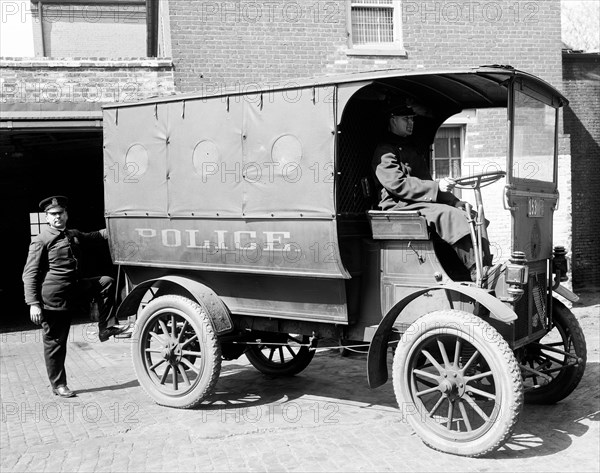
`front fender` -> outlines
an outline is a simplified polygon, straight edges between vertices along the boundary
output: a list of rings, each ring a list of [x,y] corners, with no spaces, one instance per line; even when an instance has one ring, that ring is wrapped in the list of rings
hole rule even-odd
[[[579,296],[578,296],[564,286],[560,284],[555,288],[552,290],[566,299],[572,302],[576,302],[579,300]]]
[[[389,338],[396,320],[404,308],[411,302],[426,293],[435,290],[441,290],[463,294],[476,301],[490,311],[490,317],[506,324],[511,323],[518,318],[514,311],[509,307],[483,289],[454,283],[450,283],[442,286],[434,286],[422,289],[411,294],[400,301],[385,315],[378,327],[371,342],[368,354],[367,369],[367,377],[370,388],[376,388],[388,381],[387,360],[387,351]]]
[[[197,281],[187,278],[179,276],[170,275],[145,281],[136,286],[121,303],[117,311],[117,318],[127,317],[133,313],[137,313],[138,308],[144,296],[149,288],[158,283],[167,283],[183,289],[205,310],[211,321],[214,329],[218,336],[232,331],[234,327],[230,313],[227,307],[214,291],[207,286]]]

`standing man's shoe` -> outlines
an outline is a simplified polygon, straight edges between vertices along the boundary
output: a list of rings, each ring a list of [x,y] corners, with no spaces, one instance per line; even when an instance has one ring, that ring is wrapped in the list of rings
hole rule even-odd
[[[74,397],[77,395],[72,391],[65,385],[61,385],[54,388],[52,389],[53,393],[58,396],[60,397],[67,398]]]
[[[125,325],[127,326],[117,327],[118,326],[109,327],[103,330],[99,331],[99,336],[100,342],[104,342],[108,340],[110,337],[121,334],[129,330],[130,326],[131,325]]]

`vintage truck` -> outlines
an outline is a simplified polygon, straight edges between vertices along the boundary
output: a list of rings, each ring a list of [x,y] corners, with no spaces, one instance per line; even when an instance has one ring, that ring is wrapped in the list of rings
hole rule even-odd
[[[210,395],[218,379],[222,361],[245,356],[259,371],[272,376],[294,376],[309,365],[318,343],[343,346],[368,343],[367,380],[374,389],[388,380],[387,357],[393,353],[393,384],[400,412],[422,440],[434,449],[458,455],[481,456],[502,446],[510,437],[524,402],[554,403],[568,396],[577,386],[585,370],[586,350],[583,332],[569,309],[552,295],[555,291],[572,300],[577,297],[559,284],[567,278],[565,249],[552,246],[553,214],[557,204],[558,116],[567,100],[546,81],[508,66],[486,66],[438,71],[386,70],[320,78],[246,90],[225,90],[205,95],[179,95],[104,106],[105,209],[112,259],[119,268],[120,301],[118,317],[136,319],[131,356],[142,389],[160,405],[183,408],[197,406]],[[506,178],[502,201],[511,222],[511,248],[494,280],[483,281],[480,255],[477,281],[472,283],[419,211],[378,211],[373,189],[371,157],[384,122],[379,119],[390,106],[408,102],[427,105],[414,138],[429,149],[443,121],[465,109],[496,109],[506,133],[506,168],[458,179],[459,187],[473,190],[478,218],[470,223],[473,243],[479,252],[485,229],[481,187]],[[537,174],[522,176],[512,171],[525,164],[537,165]]]

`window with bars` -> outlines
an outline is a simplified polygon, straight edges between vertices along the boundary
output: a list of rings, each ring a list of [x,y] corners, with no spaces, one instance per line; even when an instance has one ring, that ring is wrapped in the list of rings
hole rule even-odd
[[[434,179],[439,179],[445,177],[457,178],[461,176],[461,159],[463,146],[462,141],[463,129],[459,126],[443,127],[439,129],[435,137],[432,159],[432,174]]]
[[[351,45],[352,48],[368,48],[373,49],[402,48],[401,35],[401,4],[400,0],[359,0],[361,1],[350,1]]]

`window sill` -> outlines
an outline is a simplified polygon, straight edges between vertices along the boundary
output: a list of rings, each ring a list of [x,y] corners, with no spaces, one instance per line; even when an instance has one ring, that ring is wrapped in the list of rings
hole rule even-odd
[[[350,48],[345,51],[347,56],[371,56],[394,57],[408,57],[408,54],[406,50],[401,48],[395,49],[373,48]]]
[[[13,67],[26,68],[82,68],[86,69],[95,68],[139,68],[141,67],[154,68],[164,67],[169,68],[173,67],[173,63],[172,59],[168,57],[162,58],[147,57],[117,58],[62,58],[40,57],[3,57],[0,68],[9,68]]]

